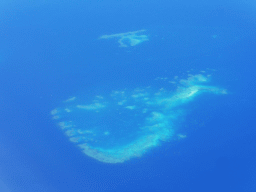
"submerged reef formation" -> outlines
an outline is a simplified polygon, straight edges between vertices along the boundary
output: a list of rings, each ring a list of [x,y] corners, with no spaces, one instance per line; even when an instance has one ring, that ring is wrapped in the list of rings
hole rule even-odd
[[[110,39],[114,38],[118,39],[118,42],[120,47],[124,47],[135,46],[145,41],[148,41],[148,36],[146,35],[140,34],[142,33],[146,31],[147,30],[137,30],[139,31],[135,31],[123,33],[108,35],[104,35],[98,38],[101,39]]]
[[[171,140],[175,134],[180,138],[184,138],[187,136],[176,133],[176,127],[174,122],[178,120],[184,113],[181,107],[192,101],[204,93],[223,94],[227,94],[226,90],[217,87],[204,85],[209,81],[209,76],[197,75],[191,75],[186,79],[171,81],[169,85],[175,83],[178,88],[174,91],[169,91],[168,87],[157,89],[153,87],[141,88],[137,88],[133,90],[126,89],[112,92],[108,95],[104,96],[100,95],[96,96],[91,102],[84,100],[82,96],[72,97],[63,102],[61,107],[52,110],[53,119],[57,121],[59,126],[72,143],[76,144],[86,155],[104,163],[121,163],[135,157],[140,157],[151,149],[157,146],[162,142]]]

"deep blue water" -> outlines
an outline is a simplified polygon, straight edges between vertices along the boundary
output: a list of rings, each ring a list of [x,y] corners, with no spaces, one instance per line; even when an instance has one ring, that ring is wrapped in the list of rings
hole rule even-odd
[[[0,2],[0,131],[0,192],[10,191],[17,192],[81,192],[121,192],[142,191],[153,192],[157,191],[194,192],[216,191],[249,192],[256,192],[256,153],[255,128],[256,90],[255,86],[256,42],[256,5],[254,1],[167,1],[163,0],[137,1],[119,1],[115,0],[105,1],[46,1],[34,3],[23,1]],[[88,98],[98,94],[126,88],[133,88],[151,85],[155,78],[181,76],[189,70],[196,74],[208,68],[217,70],[213,73],[211,84],[228,89],[228,94],[223,96],[207,95],[186,106],[188,110],[187,114],[180,122],[179,127],[188,137],[184,139],[167,142],[138,158],[133,159],[122,164],[104,164],[86,156],[68,141],[51,118],[50,111],[59,105],[61,101],[71,96],[84,93]],[[101,35],[140,30],[145,28],[150,40],[133,47],[120,48],[115,40],[98,40]]]

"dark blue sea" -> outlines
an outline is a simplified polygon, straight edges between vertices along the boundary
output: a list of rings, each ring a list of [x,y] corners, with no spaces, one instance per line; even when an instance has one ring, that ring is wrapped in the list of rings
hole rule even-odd
[[[256,186],[256,84],[256,3],[252,0],[245,1],[235,0],[231,1],[179,0],[122,0],[88,1],[44,0],[39,1],[19,0],[1,0],[0,5],[0,192],[218,192],[256,192]],[[63,101],[74,96],[84,96],[84,100],[89,101],[96,95],[107,95],[116,90],[129,90],[141,87],[157,87],[176,92],[168,83],[155,80],[161,78],[172,79],[209,72],[211,80],[207,85],[226,89],[227,94],[221,95],[206,93],[185,105],[183,115],[175,120],[172,130],[183,135],[180,140],[174,137],[149,150],[139,157],[132,158],[122,163],[104,163],[86,155],[75,145],[71,142],[52,118],[51,111],[63,105]],[[117,38],[101,39],[102,35],[120,34],[140,30],[146,30],[142,33],[149,39],[133,46],[127,39],[122,42],[128,47],[121,47]],[[125,130],[128,134],[134,130]]]

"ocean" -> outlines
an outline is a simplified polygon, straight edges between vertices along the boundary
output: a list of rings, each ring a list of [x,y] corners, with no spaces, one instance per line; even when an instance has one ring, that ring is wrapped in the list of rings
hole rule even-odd
[[[57,0],[31,1],[1,0],[0,5],[0,179],[0,192],[158,192],[206,192],[226,191],[239,192],[256,192],[256,143],[255,139],[256,81],[255,71],[256,57],[256,3],[252,1],[186,1],[148,0],[134,1],[130,0],[84,1],[61,1]]]

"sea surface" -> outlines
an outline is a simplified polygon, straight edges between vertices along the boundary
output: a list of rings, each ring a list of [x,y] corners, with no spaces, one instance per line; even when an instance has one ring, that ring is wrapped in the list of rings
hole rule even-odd
[[[52,0],[31,1],[27,0],[1,0],[0,5],[0,192],[159,192],[256,192],[256,125],[255,121],[256,99],[256,2],[251,0],[247,1],[235,0],[231,1],[145,0],[66,1]],[[209,79],[205,86],[213,86],[225,90],[225,94],[204,93],[176,110],[183,114],[174,119],[172,126],[173,136],[140,154],[121,163],[107,163],[88,156],[65,135],[52,116],[51,111],[64,105],[63,101],[75,97],[82,98],[87,105],[97,96],[111,95],[114,91],[132,90],[150,87],[154,89],[165,90],[178,94],[180,81],[199,74]],[[130,39],[111,38],[101,39],[100,36],[132,32],[142,30],[147,40],[135,43]],[[97,123],[98,129],[115,124],[111,120]],[[111,128],[110,136],[117,137],[120,132],[116,125]],[[120,127],[127,135],[133,134],[136,129],[127,129],[120,123]],[[143,121],[135,116],[125,117],[128,122]],[[122,139],[116,146],[124,144]],[[103,130],[107,136],[109,131]],[[102,146],[105,140],[101,138]]]

